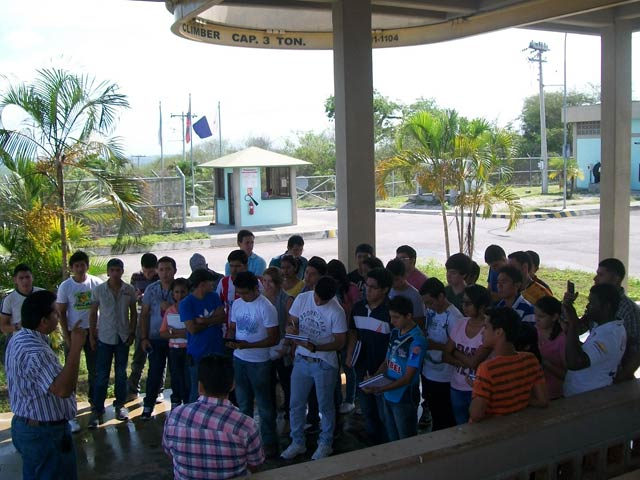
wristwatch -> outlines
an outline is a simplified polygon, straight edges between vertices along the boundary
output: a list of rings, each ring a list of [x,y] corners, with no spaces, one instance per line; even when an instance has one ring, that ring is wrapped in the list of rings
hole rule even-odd
[[[173,335],[173,330],[170,326],[169,328],[169,334],[172,335]]]

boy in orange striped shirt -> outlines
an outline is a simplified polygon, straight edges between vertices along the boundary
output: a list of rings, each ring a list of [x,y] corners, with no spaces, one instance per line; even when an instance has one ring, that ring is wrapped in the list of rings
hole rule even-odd
[[[515,311],[507,306],[490,311],[483,333],[483,347],[493,348],[493,357],[479,365],[473,385],[472,401],[470,408],[470,422],[478,422],[489,416],[504,415],[520,411],[529,405],[537,407],[546,407],[549,402],[547,389],[542,369],[535,356],[527,352],[516,352],[514,346],[520,326],[520,318]]]

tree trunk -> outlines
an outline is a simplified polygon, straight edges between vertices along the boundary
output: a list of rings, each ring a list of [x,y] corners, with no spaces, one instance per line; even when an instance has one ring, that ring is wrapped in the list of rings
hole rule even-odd
[[[446,197],[445,180],[444,182],[444,178],[442,181],[440,195],[441,211],[443,222],[443,228],[445,240],[445,244],[446,258],[448,259],[450,255],[449,235],[445,203]]]
[[[66,204],[65,197],[64,174],[64,167],[63,158],[58,157],[56,160],[56,175],[58,195],[58,205],[60,209],[59,215],[62,262],[61,272],[62,276],[62,280],[66,279],[68,271],[68,242],[66,228]]]

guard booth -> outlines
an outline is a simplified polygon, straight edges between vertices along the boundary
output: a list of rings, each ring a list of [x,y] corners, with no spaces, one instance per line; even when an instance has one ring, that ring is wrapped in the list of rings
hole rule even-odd
[[[296,179],[296,167],[310,164],[305,161],[255,147],[251,147],[244,150],[209,161],[199,166],[214,169],[215,201],[216,223],[241,228],[262,226],[293,225],[297,224]]]

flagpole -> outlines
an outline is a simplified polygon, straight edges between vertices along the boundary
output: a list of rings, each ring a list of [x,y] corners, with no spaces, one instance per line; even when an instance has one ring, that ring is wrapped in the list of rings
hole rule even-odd
[[[219,157],[222,157],[222,146],[221,125],[221,110],[220,101],[218,101],[218,123],[219,143]]]
[[[193,158],[193,137],[192,124],[191,101],[191,95],[189,92],[189,107],[187,123],[188,124],[187,128],[189,129],[190,147],[190,162],[191,166],[192,186],[192,206],[196,206],[195,197],[195,172]]]
[[[163,143],[162,118],[162,114],[161,101],[159,101],[159,133],[160,153],[161,167],[161,171],[164,171],[164,164]]]

